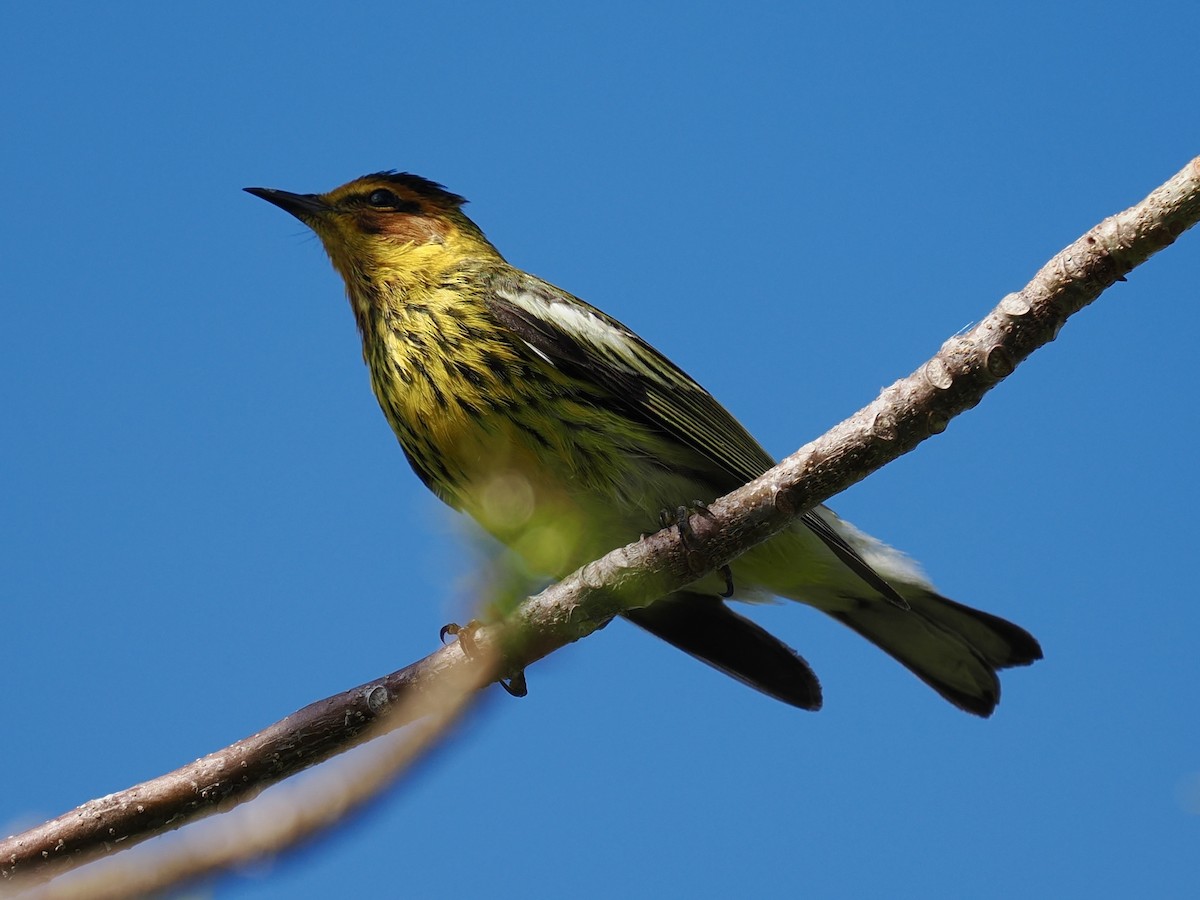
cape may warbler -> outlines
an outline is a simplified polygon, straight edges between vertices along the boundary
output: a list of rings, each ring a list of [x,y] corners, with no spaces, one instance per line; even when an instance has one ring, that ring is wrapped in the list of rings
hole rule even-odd
[[[375,394],[414,471],[443,501],[470,515],[538,573],[559,577],[658,526],[661,511],[722,495],[770,469],[774,460],[710,394],[632,331],[594,307],[508,263],[462,210],[465,199],[417,175],[388,172],[361,177],[326,194],[298,194],[263,188],[246,189],[297,217],[317,234],[346,285]],[[1001,695],[996,669],[1032,663],[1042,656],[1036,639],[1015,624],[940,597],[908,558],[847,524],[823,506],[732,564],[734,597],[751,600],[777,595],[807,603],[839,620],[886,651],[958,708],[987,717]],[[724,579],[713,577],[625,615],[635,624],[771,696],[805,709],[820,708],[820,686],[807,663],[789,647],[721,602]]]

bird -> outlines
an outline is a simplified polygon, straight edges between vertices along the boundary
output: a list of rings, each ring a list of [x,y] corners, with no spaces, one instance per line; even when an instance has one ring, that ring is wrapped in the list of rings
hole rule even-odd
[[[777,462],[711,394],[631,329],[594,306],[508,262],[464,210],[466,199],[426,177],[392,170],[365,175],[325,193],[296,193],[257,186],[244,189],[295,216],[316,234],[345,285],[374,394],[413,471],[439,499],[469,516],[510,550],[516,563],[541,577],[556,578],[659,527],[662,513],[717,498],[763,474]],[[820,506],[733,562],[724,580],[717,573],[622,615],[632,623],[745,684],[794,707],[813,711],[822,707],[822,686],[807,661],[786,643],[734,609],[728,599],[755,602],[777,597],[798,601],[826,613],[885,651],[954,706],[983,718],[991,715],[1000,699],[998,670],[1032,663],[1043,656],[1038,640],[1017,624],[940,596],[914,561]]]

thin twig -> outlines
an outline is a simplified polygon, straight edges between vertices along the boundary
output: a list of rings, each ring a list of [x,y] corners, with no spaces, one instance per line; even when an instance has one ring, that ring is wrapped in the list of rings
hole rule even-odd
[[[439,742],[479,695],[479,689],[494,677],[496,659],[487,660],[476,650],[471,664],[449,667],[435,678],[425,678],[425,690],[408,690],[402,703],[390,705],[358,739],[368,740],[394,728],[398,722],[416,722],[406,730],[379,743],[367,756],[343,760],[285,791],[273,793],[216,821],[185,831],[169,844],[136,849],[65,874],[23,896],[30,900],[117,900],[158,894],[170,888],[278,854],[281,849],[294,847],[343,821],[389,787],[435,744]],[[383,704],[381,685],[372,688],[373,704]]]

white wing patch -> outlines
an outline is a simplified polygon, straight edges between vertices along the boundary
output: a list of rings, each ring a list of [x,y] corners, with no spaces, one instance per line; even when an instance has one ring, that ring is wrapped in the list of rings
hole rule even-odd
[[[573,304],[557,301],[523,291],[513,291],[498,289],[495,294],[519,308],[526,310],[537,318],[551,323],[573,338],[590,344],[600,350],[608,359],[619,358],[636,371],[643,368],[633,350],[631,336],[589,311]]]

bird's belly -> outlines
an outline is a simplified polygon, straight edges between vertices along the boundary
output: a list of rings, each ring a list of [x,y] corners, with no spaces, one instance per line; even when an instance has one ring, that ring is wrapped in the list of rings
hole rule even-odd
[[[486,530],[517,553],[532,572],[560,577],[645,533],[658,531],[661,512],[708,497],[696,493],[704,489],[684,474],[650,462],[607,435],[592,444],[585,439],[544,441],[531,437],[528,430],[506,419],[481,423],[486,427],[464,430],[454,437],[458,505]]]
[[[485,428],[464,430],[452,438],[459,482],[456,492],[462,509],[487,531],[517,554],[531,573],[560,578],[611,550],[660,529],[662,513],[714,499],[711,489],[682,469],[669,470],[625,451],[616,458],[598,459],[594,450],[575,446],[547,447],[530,438],[521,428],[507,421],[491,423]],[[734,598],[753,602],[780,595],[822,604],[824,592],[847,578],[844,567],[804,525],[798,523],[733,562]],[[723,593],[728,585],[719,571],[704,578],[692,587],[712,594]]]

